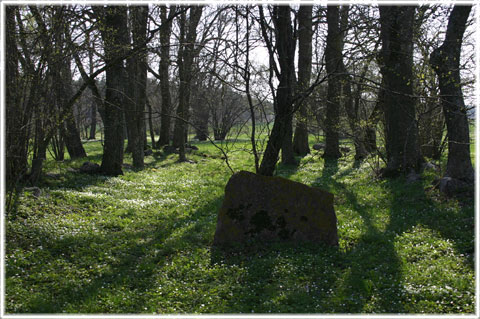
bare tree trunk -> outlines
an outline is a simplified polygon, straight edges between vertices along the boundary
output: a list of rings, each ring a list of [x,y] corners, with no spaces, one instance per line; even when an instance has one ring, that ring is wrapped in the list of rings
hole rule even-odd
[[[300,94],[308,88],[310,84],[312,65],[312,38],[313,34],[312,25],[312,6],[301,5],[298,12],[298,37],[299,41],[298,62],[298,71],[297,94]],[[298,107],[297,119],[293,143],[293,149],[296,154],[303,155],[310,153],[308,138],[308,105],[309,99],[307,99]]]
[[[342,38],[340,30],[339,6],[327,6],[327,18],[328,30],[326,47],[325,51],[326,67],[328,78],[327,100],[325,124],[325,140],[326,144],[323,158],[331,158],[335,159],[341,157],[341,153],[339,149],[339,120],[341,101],[341,91],[342,87],[341,82],[341,67],[343,63],[342,58]]]
[[[90,127],[88,140],[94,140],[96,137],[96,132],[97,112],[97,107],[95,101],[93,101],[94,98],[93,97],[91,104],[90,117]]]
[[[73,112],[73,107],[69,110],[69,114],[65,121],[64,142],[71,159],[83,158],[87,156],[80,138],[80,133],[76,125]],[[55,85],[57,92],[57,98],[63,107],[67,107],[68,100],[72,95],[72,89],[71,85],[72,77],[70,67],[70,59],[61,64],[63,69],[60,73],[60,77],[61,81]]]
[[[100,29],[104,43],[105,59],[105,63],[110,66],[106,71],[106,85],[104,131],[105,136],[101,170],[105,174],[114,176],[123,174],[122,169],[124,150],[124,115],[126,75],[126,71],[122,60],[114,61],[117,57],[122,56],[126,49],[129,45],[127,31],[127,7],[121,6],[110,6],[106,7],[93,7],[98,16],[102,25]],[[110,32],[114,30],[117,32]]]
[[[91,110],[90,119],[90,128],[89,137],[88,139],[92,140],[96,139],[97,109],[97,99],[92,92]],[[93,72],[93,60],[94,42],[92,42],[88,41],[89,45],[91,42],[92,48],[88,51],[89,61],[89,71],[91,75]],[[89,33],[87,33],[87,36],[89,40]]]
[[[276,112],[273,127],[266,146],[265,152],[260,165],[259,172],[261,175],[272,176],[278,159],[278,155],[281,147],[284,153],[284,142],[288,135],[289,126],[291,132],[293,105],[293,91],[295,80],[294,53],[295,53],[295,41],[293,35],[293,29],[291,23],[290,10],[290,6],[273,6],[273,19],[275,27],[276,46],[280,66],[279,79],[275,98]]]
[[[421,161],[420,151],[417,139],[417,130],[415,104],[412,87],[413,45],[413,25],[415,6],[380,6],[380,15],[382,46],[381,54],[382,62],[381,70],[385,84],[384,103],[386,134],[387,166],[384,172],[384,176],[394,176],[400,173],[407,173],[412,169],[417,170]]]
[[[170,91],[169,78],[170,52],[170,39],[173,15],[176,11],[175,6],[170,6],[169,17],[167,20],[167,10],[166,6],[161,6],[161,19],[160,42],[161,46],[160,51],[160,62],[159,66],[160,86],[162,102],[161,107],[161,119],[160,134],[158,142],[158,147],[169,144],[171,140],[170,132],[171,128],[171,119],[170,115],[172,110],[172,104]]]
[[[145,118],[144,114],[146,101],[147,63],[146,59],[147,55],[146,40],[148,13],[148,6],[131,6],[130,13],[132,29],[132,41],[134,48],[145,42],[145,47],[135,55],[127,59],[127,67],[129,71],[129,86],[127,90],[128,96],[126,114],[126,122],[129,129],[129,140],[128,144],[132,152],[133,166],[138,169],[143,169],[144,163]]]
[[[155,136],[155,132],[153,126],[153,118],[152,107],[149,101],[148,97],[147,96],[146,103],[148,111],[148,123],[150,136],[152,145],[152,149],[156,148]]]
[[[175,122],[173,145],[179,148],[179,162],[186,161],[185,148],[186,121],[188,114],[188,110],[190,99],[190,89],[192,77],[192,70],[194,55],[195,44],[197,33],[197,27],[203,10],[203,6],[191,6],[189,10],[190,14],[187,26],[187,20],[184,13],[182,15],[181,32],[179,52],[179,78],[180,82],[179,91],[179,104],[177,110],[177,118]]]
[[[455,6],[450,15],[445,39],[443,44],[438,48],[433,51],[430,57],[430,62],[438,76],[443,110],[447,127],[448,141],[448,155],[447,166],[445,176],[473,184],[474,178],[474,172],[471,161],[470,148],[470,140],[468,119],[460,83],[460,69],[459,65],[463,34],[466,28],[466,23],[471,10],[471,6]]]

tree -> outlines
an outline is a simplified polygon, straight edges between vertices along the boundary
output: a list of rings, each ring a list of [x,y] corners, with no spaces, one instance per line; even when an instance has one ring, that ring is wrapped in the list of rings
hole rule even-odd
[[[6,24],[5,37],[5,76],[6,94],[5,98],[6,122],[6,128],[5,132],[6,142],[6,153],[5,170],[7,189],[13,187],[26,174],[27,166],[28,135],[26,122],[30,120],[30,111],[22,106],[21,102],[19,65],[19,54],[17,46],[17,32],[15,24],[15,17],[18,7],[9,5],[5,7],[5,20]]]
[[[343,61],[342,50],[343,44],[342,33],[340,29],[340,18],[338,6],[328,6],[327,11],[327,18],[328,30],[326,47],[325,52],[325,59],[328,81],[327,102],[325,124],[325,151],[322,157],[336,159],[342,155],[339,149],[339,125],[342,90],[342,75]]]
[[[167,6],[161,6],[160,9],[161,26],[160,33],[160,62],[159,64],[160,88],[162,100],[161,108],[161,117],[160,134],[157,146],[162,146],[170,143],[170,129],[172,104],[170,90],[169,68],[170,64],[170,40],[173,17],[176,11],[176,6],[170,6],[167,19]]]
[[[33,149],[32,168],[29,178],[32,183],[36,183],[40,177],[42,171],[48,145],[59,128],[68,150],[72,158],[78,158],[86,156],[73,115],[73,105],[76,99],[72,95],[69,46],[66,40],[68,33],[66,29],[68,24],[67,13],[67,8],[61,7],[44,7],[41,12],[37,6],[28,6],[36,24],[38,32],[38,38],[42,47],[39,61],[41,66],[43,61],[48,67],[46,71],[40,71],[44,67],[38,68],[35,76],[37,80],[42,79],[45,84],[32,91],[34,95],[30,97],[36,105],[35,110],[35,135]],[[32,66],[32,62],[29,57],[28,65]],[[55,83],[60,79],[60,84]],[[24,49],[28,50],[24,44]]]
[[[71,64],[71,54],[69,51],[72,49],[68,40],[71,37],[69,27],[65,16],[67,8],[56,7],[55,25],[54,36],[55,43],[54,46],[54,52],[52,55],[54,60],[50,67],[53,73],[52,76],[59,81],[53,86],[56,94],[56,98],[61,108],[68,108],[68,100],[73,94]],[[67,111],[68,116],[66,117],[65,124],[61,126],[61,130],[66,147],[71,159],[83,158],[87,156],[80,137],[80,133],[77,127],[72,106]]]
[[[456,179],[469,183],[473,183],[474,179],[474,172],[471,161],[470,152],[470,140],[468,119],[460,83],[460,56],[462,44],[462,40],[466,27],[466,23],[471,10],[471,6],[459,6],[455,5],[450,15],[445,38],[443,44],[432,52],[430,58],[430,62],[436,73],[439,79],[439,84],[441,101],[447,127],[448,143],[448,157],[445,177]]]
[[[132,43],[134,47],[143,47],[137,54],[130,56],[127,60],[128,80],[129,82],[127,90],[126,108],[125,112],[126,116],[126,122],[129,129],[128,144],[132,152],[133,166],[138,169],[143,169],[144,165],[144,152],[145,118],[144,114],[145,110],[146,100],[147,64],[147,44],[146,40],[147,34],[148,6],[132,6],[130,9],[130,15],[132,30]]]
[[[360,102],[364,81],[370,62],[367,57],[363,59],[364,66],[358,82],[357,81],[356,91],[352,93],[352,77],[348,72],[347,68],[343,60],[343,54],[346,34],[349,28],[349,16],[350,6],[342,6],[340,10],[340,31],[339,36],[341,39],[341,51],[342,55],[339,65],[342,91],[341,100],[346,112],[348,121],[352,134],[355,150],[355,160],[360,160],[366,157],[368,152],[365,146],[365,130],[362,126],[359,114]]]
[[[190,87],[191,83],[193,62],[195,55],[195,44],[197,33],[197,27],[202,14],[203,6],[189,6],[189,19],[186,18],[186,14],[184,11],[180,16],[180,40],[178,52],[179,83],[179,101],[177,109],[177,117],[175,123],[173,145],[179,148],[179,162],[186,161],[185,150],[185,144],[186,124],[188,113],[188,109],[190,101]]]
[[[124,152],[124,127],[123,118],[126,93],[126,71],[122,57],[123,57],[130,44],[128,40],[127,27],[127,7],[121,6],[110,6],[106,7],[95,7],[93,8],[98,20],[100,32],[103,40],[104,46],[106,70],[106,91],[104,105],[105,105],[104,132],[105,136],[104,147],[101,166],[101,171],[105,174],[114,176],[123,174],[122,168]]]
[[[409,173],[412,169],[417,170],[421,161],[420,151],[417,140],[417,126],[415,108],[415,100],[412,89],[413,43],[413,23],[415,7],[411,6],[380,6],[380,20],[382,45],[381,54],[381,71],[385,85],[383,102],[385,119],[385,126],[387,161],[387,166],[384,171],[384,176],[392,176],[402,173]]]
[[[301,5],[298,12],[298,67],[297,94],[300,94],[310,86],[310,82],[312,69],[312,38],[313,34],[312,25],[312,6]],[[293,149],[296,154],[303,155],[310,153],[308,138],[308,105],[309,99],[306,99],[298,108],[297,119],[293,143]]]
[[[274,103],[275,115],[274,122],[259,169],[259,174],[269,176],[273,175],[278,158],[280,148],[282,148],[282,160],[287,161],[289,156],[293,156],[293,148],[290,155],[289,150],[285,148],[285,140],[289,138],[291,143],[291,137],[293,110],[293,98],[295,79],[295,67],[294,63],[295,49],[295,39],[293,33],[293,28],[291,23],[290,6],[273,6],[272,11],[272,19],[274,23],[275,41],[275,48],[278,54],[279,68],[277,68],[274,59],[273,46],[267,31],[267,24],[263,13],[263,9],[260,5],[260,10],[262,33],[266,42],[269,51],[270,63],[270,68],[274,70],[279,82],[274,97]]]

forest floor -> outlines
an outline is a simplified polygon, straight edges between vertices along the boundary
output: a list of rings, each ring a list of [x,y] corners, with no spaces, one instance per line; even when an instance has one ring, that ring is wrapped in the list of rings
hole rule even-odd
[[[376,178],[373,159],[354,165],[353,152],[334,163],[325,163],[317,151],[301,159],[299,166],[279,166],[277,174],[309,185],[323,188],[335,194],[335,209],[338,220],[339,248],[281,243],[249,245],[241,251],[222,253],[211,249],[217,218],[217,211],[222,202],[225,185],[231,175],[218,150],[208,143],[196,143],[200,150],[188,155],[193,163],[176,163],[177,154],[165,155],[157,151],[146,158],[146,169],[138,172],[126,167],[123,176],[109,177],[71,172],[68,167],[80,167],[86,159],[62,162],[46,161],[46,171],[57,175],[46,176],[40,185],[41,195],[25,190],[5,217],[6,313],[311,313],[475,313],[474,224],[474,200],[447,199],[431,186],[437,172],[423,171],[421,181],[407,183],[405,178],[385,180]],[[249,144],[245,141],[229,151],[229,158],[234,170],[254,170],[252,155],[242,150]],[[85,143],[89,161],[100,163],[102,149],[99,141]]]

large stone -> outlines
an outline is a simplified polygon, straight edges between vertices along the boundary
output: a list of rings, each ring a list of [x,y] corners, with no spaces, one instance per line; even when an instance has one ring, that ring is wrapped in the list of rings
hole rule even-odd
[[[250,172],[242,171],[233,175],[228,182],[225,189],[225,198],[218,214],[217,226],[213,245],[221,246],[247,242],[251,240],[270,241],[322,242],[328,245],[338,246],[337,221],[333,205],[334,195],[328,192],[280,177],[261,176]]]

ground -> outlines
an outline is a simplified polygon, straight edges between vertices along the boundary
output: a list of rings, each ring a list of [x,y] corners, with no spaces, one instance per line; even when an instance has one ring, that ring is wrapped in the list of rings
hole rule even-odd
[[[217,211],[221,204],[225,185],[231,175],[219,152],[208,143],[197,143],[199,150],[188,156],[194,163],[176,163],[177,156],[157,153],[146,158],[146,169],[138,173],[127,167],[123,176],[107,177],[70,172],[67,167],[80,167],[83,161],[47,162],[46,171],[58,174],[45,177],[40,186],[41,193],[38,199],[32,191],[24,191],[5,217],[6,313],[330,313],[474,313],[475,292],[474,249],[474,204],[472,200],[447,199],[431,187],[436,172],[423,172],[421,181],[408,184],[404,178],[381,180],[375,176],[375,162],[370,159],[355,165],[352,152],[338,161],[326,163],[316,151],[302,159],[298,166],[280,166],[276,174],[335,193],[335,209],[338,220],[339,248],[308,245],[251,243],[240,250],[221,252],[211,248],[216,225]],[[229,158],[235,171],[254,169],[252,155],[242,150],[249,144],[245,141],[230,149]],[[101,141],[85,142],[90,161],[101,161]]]

